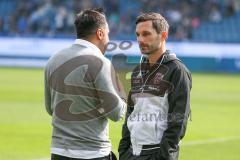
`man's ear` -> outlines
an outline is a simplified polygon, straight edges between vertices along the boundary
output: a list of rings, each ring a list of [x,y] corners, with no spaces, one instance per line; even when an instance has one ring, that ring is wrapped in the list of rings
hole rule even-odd
[[[165,32],[165,31],[161,33],[163,41],[164,39],[165,41],[168,37],[168,32]]]
[[[103,31],[100,27],[98,30],[97,28],[96,35],[99,40],[102,40],[104,36]]]

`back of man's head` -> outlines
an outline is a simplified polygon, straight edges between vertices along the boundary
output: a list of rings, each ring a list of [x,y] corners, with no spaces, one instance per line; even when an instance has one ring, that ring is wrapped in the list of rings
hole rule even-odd
[[[77,34],[77,38],[86,39],[90,36],[95,34],[98,28],[102,28],[106,26],[106,19],[102,8],[97,8],[99,9],[89,9],[81,11],[76,17],[75,22],[74,22]]]

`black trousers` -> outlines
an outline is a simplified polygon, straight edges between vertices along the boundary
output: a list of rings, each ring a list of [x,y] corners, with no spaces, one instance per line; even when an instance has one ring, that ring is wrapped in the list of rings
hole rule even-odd
[[[84,159],[72,158],[59,155],[53,154],[51,154],[51,160],[117,160],[117,159],[114,153],[112,151],[109,156],[102,157],[98,158],[88,159]]]
[[[147,154],[136,156],[132,154],[132,150],[130,147],[124,154],[119,157],[119,160],[164,160],[166,159],[162,157],[158,151],[151,151]]]

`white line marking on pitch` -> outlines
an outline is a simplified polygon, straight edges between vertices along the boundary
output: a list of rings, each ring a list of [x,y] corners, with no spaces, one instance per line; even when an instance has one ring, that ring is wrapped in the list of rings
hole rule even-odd
[[[203,140],[199,140],[186,142],[181,144],[183,146],[188,146],[199,145],[213,143],[219,143],[229,141],[236,140],[240,139],[240,136],[235,136],[237,137],[231,137],[219,138],[215,138]]]

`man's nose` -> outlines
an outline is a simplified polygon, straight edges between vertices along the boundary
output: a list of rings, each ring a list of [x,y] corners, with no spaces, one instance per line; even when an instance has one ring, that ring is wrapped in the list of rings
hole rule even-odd
[[[140,34],[137,38],[138,43],[141,44],[145,41],[144,40],[142,36]]]

